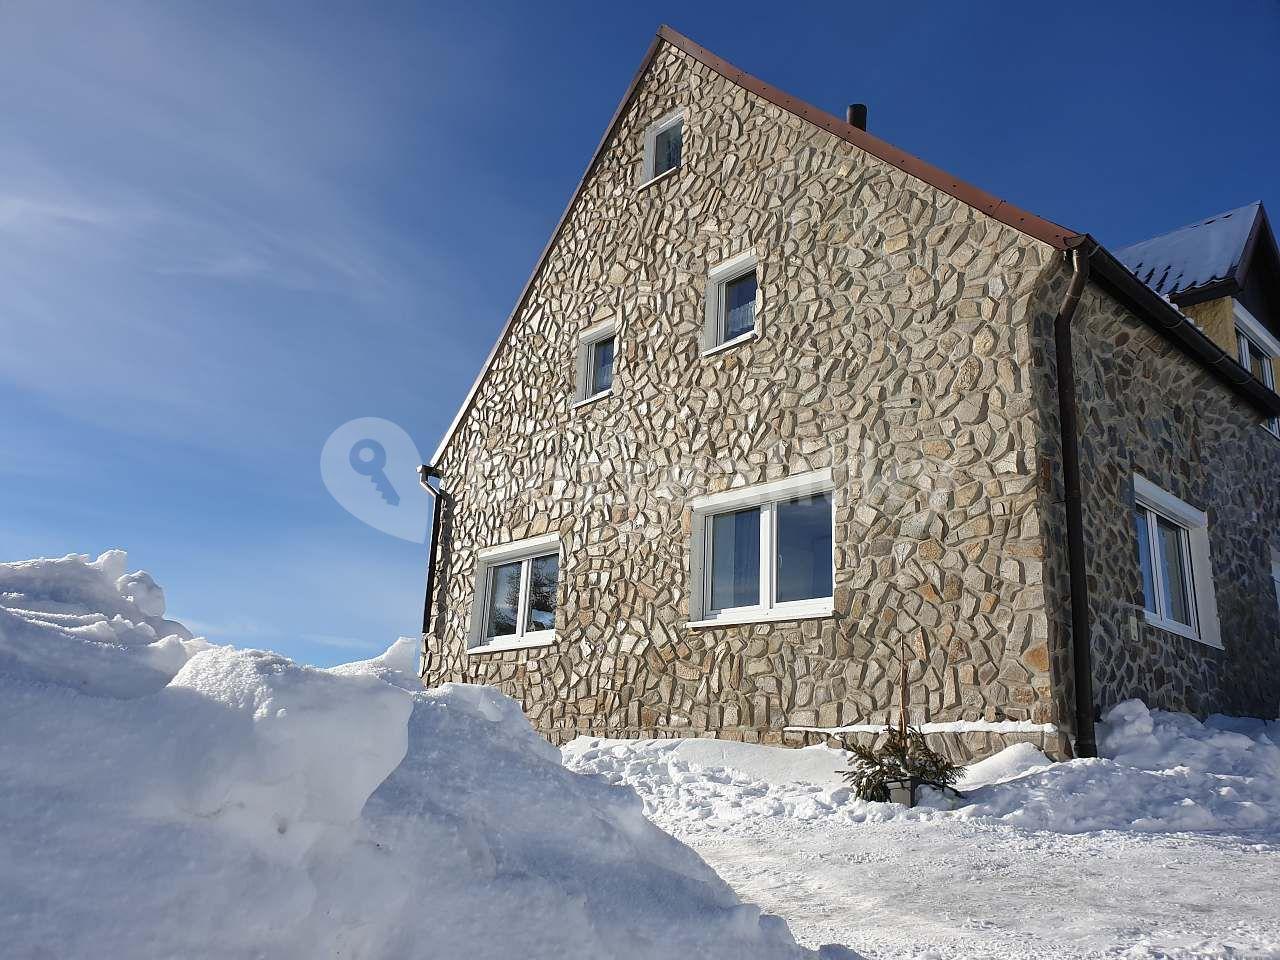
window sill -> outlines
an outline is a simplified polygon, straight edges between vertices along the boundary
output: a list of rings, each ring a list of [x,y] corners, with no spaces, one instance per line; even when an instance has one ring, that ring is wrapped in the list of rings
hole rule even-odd
[[[612,395],[613,393],[612,388],[575,401],[571,406],[570,410],[575,410],[587,406]]]
[[[759,339],[760,335],[758,329],[740,335],[724,342],[711,347],[705,348],[700,355],[705,358],[730,349],[739,345]]]
[[[681,167],[678,165],[639,184],[636,188],[637,193],[641,192],[653,185],[675,174]]]
[[[761,610],[745,610],[738,612],[727,612],[713,618],[686,622],[685,627],[691,629],[703,629],[738,625],[833,618],[835,614],[834,606],[828,602],[824,605],[800,608]]]
[[[550,646],[556,642],[556,638],[553,632],[544,632],[532,637],[527,637],[519,640],[488,643],[468,648],[465,652],[469,656],[497,653],[512,650],[532,649]]]
[[[1205,639],[1193,628],[1175,621],[1167,620],[1143,608],[1144,621],[1149,625],[1161,630],[1204,645],[1213,649],[1224,650],[1223,646]]]

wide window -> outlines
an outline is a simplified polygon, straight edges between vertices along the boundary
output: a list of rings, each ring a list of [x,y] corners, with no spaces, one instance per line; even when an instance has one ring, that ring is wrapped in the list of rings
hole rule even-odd
[[[714,267],[709,271],[706,295],[706,315],[704,337],[704,351],[713,351],[755,336],[758,329],[759,284],[757,263],[754,251],[747,251]]]
[[[577,381],[577,399],[581,401],[594,399],[610,392],[613,384],[617,338],[614,325],[611,321],[592,328],[581,335],[578,358]]]
[[[1235,320],[1239,361],[1258,380],[1270,389],[1275,390],[1275,374],[1274,365],[1280,354],[1280,343],[1274,335],[1255,318],[1248,310],[1238,303],[1234,303],[1233,310]],[[1263,423],[1269,431],[1280,437],[1280,420],[1269,418]]]
[[[473,617],[471,649],[475,651],[539,645],[554,640],[559,564],[558,542],[553,535],[481,551],[478,575],[476,605]]]
[[[833,494],[828,470],[775,483],[696,499],[694,503],[695,525],[693,568],[695,580],[691,611],[696,621],[748,621],[831,614],[833,592]]]
[[[1147,621],[1165,630],[1216,646],[1221,645],[1211,567],[1205,514],[1139,476],[1134,476],[1134,524],[1142,582],[1144,611]]]
[[[642,180],[642,184],[659,177],[679,167],[682,159],[684,123],[683,111],[674,111],[653,124],[646,130],[644,142]]]

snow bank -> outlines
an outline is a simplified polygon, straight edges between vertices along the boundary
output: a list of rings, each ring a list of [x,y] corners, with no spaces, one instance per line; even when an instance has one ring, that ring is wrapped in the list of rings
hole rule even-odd
[[[124,574],[125,555],[114,551],[92,562],[82,556],[0,566],[0,940],[6,956],[76,958],[554,957],[558,958],[795,957],[812,955],[796,946],[784,923],[742,903],[696,854],[649,823],[634,792],[566,771],[556,750],[534,733],[515,703],[492,689],[451,685],[426,693],[416,685],[413,643],[401,641],[381,657],[329,671],[305,667],[273,654],[208,646],[163,616],[163,595],[146,574]]]
[[[1099,732],[1101,758],[1053,764],[1031,745],[1019,744],[968,768],[959,786],[966,798],[956,803],[935,794],[916,809],[856,800],[835,774],[844,765],[840,752],[816,748],[795,751],[742,744],[716,750],[672,740],[630,741],[581,738],[564,747],[565,762],[571,769],[598,774],[610,782],[629,785],[643,797],[648,814],[658,823],[687,832],[725,823],[778,818],[811,821],[865,822],[897,818],[997,820],[1028,829],[1070,833],[1104,830],[1133,830],[1149,832],[1224,831],[1280,835],[1280,724],[1213,716],[1203,723],[1187,715],[1150,710],[1136,700],[1110,710]]]
[[[75,687],[98,696],[130,698],[162,689],[192,655],[209,646],[177,622],[162,619],[165,609],[164,593],[146,572],[126,573],[127,553],[111,549],[92,561],[83,555],[0,564],[0,670],[8,675]]]
[[[1099,731],[1099,758],[1050,765],[1034,764],[1021,776],[982,786],[968,793],[970,804],[956,813],[963,816],[996,818],[1027,828],[1071,832],[1113,829],[1164,832],[1191,831],[1253,831],[1280,832],[1280,723],[1213,716],[1202,722],[1184,714],[1153,710],[1136,700],[1120,704],[1108,713]]]

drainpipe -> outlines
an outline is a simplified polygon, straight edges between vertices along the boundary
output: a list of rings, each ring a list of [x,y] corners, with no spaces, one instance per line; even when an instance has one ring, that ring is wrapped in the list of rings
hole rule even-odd
[[[418,471],[421,486],[433,499],[433,517],[431,527],[431,539],[428,549],[428,558],[422,632],[423,636],[420,669],[420,677],[426,674],[429,664],[430,651],[427,645],[427,635],[430,629],[430,625],[435,584],[437,544],[439,539],[442,499],[440,488],[440,474],[437,468],[428,464],[422,464]],[[434,478],[437,482],[434,488],[429,481]]]
[[[1075,755],[1079,757],[1096,757],[1090,639],[1089,596],[1086,575],[1084,530],[1079,455],[1078,424],[1072,344],[1072,320],[1090,274],[1090,263],[1081,243],[1070,248],[1072,276],[1055,320],[1054,333],[1057,363],[1057,385],[1060,420],[1070,585],[1070,599],[1076,726]]]

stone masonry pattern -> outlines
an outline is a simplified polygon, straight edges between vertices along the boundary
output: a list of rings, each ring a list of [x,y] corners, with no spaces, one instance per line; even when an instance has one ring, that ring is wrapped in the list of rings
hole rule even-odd
[[[908,656],[913,721],[1024,720],[1058,725],[1059,734],[1017,736],[1061,757],[1072,729],[1070,635],[1052,326],[1068,277],[1062,255],[740,88],[673,47],[662,46],[543,265],[504,345],[439,462],[446,498],[433,617],[424,641],[425,680],[491,683],[521,702],[535,727],[557,744],[579,735],[632,737],[709,736],[798,746],[824,737],[785,729],[886,721],[897,705],[900,655]],[[1269,554],[1280,519],[1274,484],[1280,445],[1222,385],[1092,285],[1077,312],[1076,330],[1096,703],[1103,708],[1133,695],[1170,709],[1274,712],[1280,663]],[[829,466],[835,477],[835,616],[821,619],[695,628],[690,622],[691,498]],[[1208,512],[1225,652],[1156,630],[1143,623],[1132,506],[1133,470]],[[522,650],[467,652],[481,548],[555,532],[561,558],[554,645]],[[755,251],[761,293],[759,337],[703,357],[704,293],[709,268],[748,249]],[[612,394],[576,407],[575,378],[580,332],[609,319],[619,334]],[[639,187],[644,129],[677,108],[685,109],[682,167],[652,184]],[[986,755],[1012,738],[984,733],[952,737],[940,746],[958,758]]]
[[[1100,711],[1135,696],[1155,707],[1204,715],[1213,712],[1274,718],[1280,707],[1280,615],[1271,576],[1271,551],[1280,548],[1280,440],[1263,429],[1262,416],[1225,388],[1214,376],[1097,288],[1090,285],[1076,313],[1073,341],[1081,446],[1095,703]],[[1219,650],[1146,623],[1133,510],[1133,476],[1135,472],[1207,513],[1211,563],[1224,650]],[[1062,269],[1046,284],[1046,295],[1032,312],[1042,422],[1048,427],[1041,457],[1055,463],[1059,452],[1052,314],[1069,279]],[[1064,546],[1050,538],[1045,569],[1055,659],[1062,664],[1069,658],[1069,584]],[[1051,526],[1064,530],[1059,488],[1045,503]],[[1213,339],[1234,343],[1234,332],[1219,325]]]
[[[557,743],[581,734],[620,736],[707,736],[792,744],[816,739],[782,728],[884,720],[895,707],[901,650],[909,652],[913,718],[1064,721],[1049,649],[1049,623],[1042,582],[1045,519],[1036,459],[1041,427],[1029,369],[1032,345],[1028,305],[1056,263],[1054,251],[733,85],[673,47],[661,50],[552,250],[512,331],[440,462],[447,503],[425,682],[490,682],[521,702],[537,728]],[[691,497],[825,467],[835,474],[835,616],[828,619],[689,629]],[[466,654],[476,583],[477,549],[555,531],[563,544],[554,647]],[[760,338],[704,358],[701,335],[708,268],[751,247],[756,251],[762,303]],[[575,359],[580,331],[607,318],[619,326],[613,395],[574,408]],[[644,129],[677,107],[686,108],[683,164],[677,173],[637,190]],[[972,749],[989,750],[989,735],[974,735]]]

